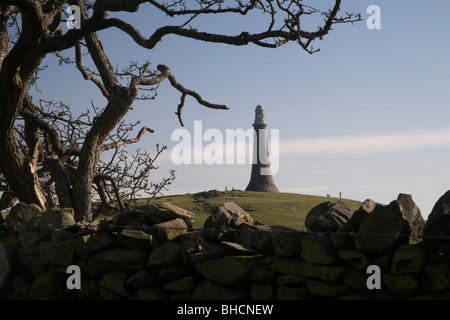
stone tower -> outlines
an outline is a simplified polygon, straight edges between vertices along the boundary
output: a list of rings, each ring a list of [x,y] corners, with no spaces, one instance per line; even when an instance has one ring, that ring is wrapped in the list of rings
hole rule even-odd
[[[259,104],[255,110],[255,120],[253,124],[254,130],[253,153],[253,162],[250,181],[245,191],[279,192],[279,191],[274,182],[270,169],[270,163],[268,160],[269,153],[267,135],[267,124],[265,120],[263,107]]]

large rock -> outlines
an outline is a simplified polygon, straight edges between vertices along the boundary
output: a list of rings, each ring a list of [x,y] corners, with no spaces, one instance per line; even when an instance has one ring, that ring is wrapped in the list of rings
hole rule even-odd
[[[336,252],[334,248],[333,248],[329,239],[326,235],[319,234],[308,237],[303,237],[300,242],[302,247],[301,257],[305,260],[311,263],[320,264],[325,264],[327,265],[332,264],[336,264],[338,261],[338,257]]]
[[[34,225],[37,221],[41,214],[41,208],[35,204],[18,203],[11,208],[10,213],[6,216],[5,223],[12,225],[13,230],[21,231],[25,230],[27,226]]]
[[[224,246],[222,242],[218,243],[214,242],[209,242],[203,237],[202,232],[193,232],[182,235],[180,238],[182,256],[184,263],[189,263],[222,257],[228,253],[228,247]]]
[[[99,286],[107,289],[124,297],[131,297],[130,293],[126,287],[127,276],[125,272],[115,270],[111,270],[103,275],[99,282]]]
[[[270,257],[264,260],[261,260],[260,264],[265,267],[274,270],[278,273],[284,275],[290,275],[299,277],[319,279],[328,282],[336,282],[340,280],[344,274],[350,271],[350,268],[339,266],[315,264],[307,262],[301,259],[279,259]]]
[[[25,232],[20,232],[17,236],[18,240],[19,240],[22,247],[26,249],[30,248],[40,242],[45,236],[45,235],[39,232],[35,231],[23,231]]]
[[[234,240],[234,233],[228,233],[232,235],[231,237],[226,237],[227,230],[232,229],[236,229],[242,224],[253,224],[253,220],[251,216],[240,207],[236,204],[231,202],[226,202],[216,207],[212,214],[207,218],[204,224],[205,233],[207,237],[213,240]]]
[[[222,285],[234,285],[240,283],[250,277],[257,265],[258,257],[256,256],[226,256],[222,258],[197,262],[194,265],[197,272],[209,280]]]
[[[51,249],[53,244],[49,242],[42,242],[28,249],[19,249],[18,253],[20,262],[25,268],[28,273],[36,277],[43,273],[47,271],[50,265],[51,255]]]
[[[300,245],[300,241],[305,236],[297,230],[288,227],[280,226],[273,226],[271,229],[271,233],[272,243],[275,255],[279,258],[284,258],[284,259],[299,255],[302,249]]]
[[[137,207],[119,214],[113,219],[113,226],[121,226],[128,225],[131,221],[135,220],[143,222],[149,225],[159,224],[168,221],[173,220],[178,218],[184,220],[188,228],[193,228],[195,214],[186,210],[166,202],[162,202],[160,203],[152,203],[148,205]]]
[[[366,270],[366,268],[370,265],[369,260],[365,254],[357,250],[346,249],[342,249],[337,252],[339,257],[339,259],[346,261],[349,263],[359,271]]]
[[[145,232],[141,230],[122,230],[118,237],[118,239],[123,247],[130,249],[150,250],[155,242],[152,235]]]
[[[75,240],[70,240],[72,241],[68,241],[52,245],[50,249],[50,262],[52,266],[63,266],[67,267],[73,263],[73,258],[75,251]]]
[[[274,253],[273,245],[272,240],[272,230],[270,226],[261,223],[253,225],[244,223],[239,226],[239,231],[236,236],[235,241],[240,244],[249,247],[253,248],[268,255],[273,255]]]
[[[419,208],[415,204],[411,196],[407,194],[399,194],[398,198],[386,206],[377,204],[373,211],[360,225],[359,234],[356,239],[356,248],[364,252],[371,253],[391,252],[398,248],[401,244],[410,243],[412,244],[417,242],[417,238],[411,237],[409,235],[420,235],[423,229],[424,221]]]
[[[46,210],[42,215],[40,219],[41,225],[41,232],[46,233],[51,233],[55,229],[67,229],[75,225],[76,223],[74,219],[74,212],[72,208],[62,208],[60,209],[56,208],[54,209]]]
[[[419,274],[425,265],[426,261],[426,253],[424,249],[418,245],[401,245],[395,252],[392,257],[392,261],[391,272],[394,274]]]
[[[150,272],[147,270],[141,270],[139,271],[128,278],[126,283],[127,285],[138,289],[148,287],[152,285],[156,284],[156,279],[154,275]]]
[[[173,267],[177,266],[182,260],[181,251],[181,245],[178,243],[166,242],[155,248],[151,253],[148,259],[147,263],[147,267],[151,269],[158,270],[166,268]]]
[[[178,218],[171,220],[167,221],[156,224],[154,224],[152,228],[149,229],[149,233],[151,233],[157,240],[161,242],[165,242],[173,240],[183,234],[188,233],[188,226],[186,223],[186,221],[180,218]]]
[[[100,252],[88,260],[87,266],[88,270],[88,274],[93,275],[100,274],[108,270],[113,270],[132,271],[136,272],[145,268],[148,255],[145,251],[120,248],[116,248],[114,249]]]
[[[317,206],[311,209],[307,215],[305,219],[305,225],[308,230],[315,232],[332,231],[336,231],[344,225],[351,217],[354,211],[342,202],[335,203],[328,201]]]
[[[337,249],[346,249],[355,247],[355,237],[350,233],[357,233],[361,224],[373,210],[377,204],[370,199],[366,199],[363,203],[359,209],[355,211],[347,223],[342,226],[339,230],[331,235],[330,239],[333,245]]]
[[[424,247],[429,250],[438,252],[443,253],[450,253],[450,239],[438,238],[433,238],[430,236],[445,236],[450,236],[450,190],[441,196],[435,204],[428,218],[423,231],[424,236],[429,236],[429,238],[425,237],[423,240]]]
[[[14,201],[17,199],[12,191],[4,191],[1,196],[0,201],[0,210],[3,210],[10,207],[14,205]]]

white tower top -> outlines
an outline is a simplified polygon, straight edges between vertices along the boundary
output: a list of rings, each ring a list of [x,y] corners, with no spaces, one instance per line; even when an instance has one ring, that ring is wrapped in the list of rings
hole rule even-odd
[[[267,125],[266,120],[265,122],[264,110],[262,106],[260,105],[258,105],[255,110],[255,120],[253,125]]]

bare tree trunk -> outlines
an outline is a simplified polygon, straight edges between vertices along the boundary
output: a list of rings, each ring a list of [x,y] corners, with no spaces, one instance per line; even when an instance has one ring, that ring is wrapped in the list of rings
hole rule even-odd
[[[23,94],[18,87],[6,86],[0,81],[0,144],[1,148],[0,153],[0,164],[3,174],[7,180],[9,185],[17,197],[19,201],[27,203],[34,203],[43,208],[48,207],[48,202],[44,192],[38,180],[36,164],[24,152],[13,129],[9,129],[15,121],[14,108],[9,107],[21,104],[20,96]]]
[[[83,146],[80,153],[77,171],[74,177],[73,190],[72,190],[74,210],[76,219],[92,219],[91,205],[92,195],[92,185],[95,173],[95,167],[104,148],[103,144],[109,134],[128,111],[135,97],[129,97],[127,90],[117,85],[115,92],[108,97],[109,102],[105,109],[94,123],[91,129],[86,136]]]
[[[36,161],[24,152],[15,133],[14,125],[23,103],[28,81],[46,54],[40,49],[41,39],[41,31],[35,17],[25,12],[22,16],[24,28],[20,37],[15,44],[14,49],[10,51],[9,44],[10,40],[7,31],[4,16],[0,17],[0,138],[0,169],[20,202],[34,203],[44,208],[48,207],[48,201],[38,179]],[[7,7],[2,4],[3,14],[7,13],[13,7]],[[30,28],[30,24],[35,26]]]

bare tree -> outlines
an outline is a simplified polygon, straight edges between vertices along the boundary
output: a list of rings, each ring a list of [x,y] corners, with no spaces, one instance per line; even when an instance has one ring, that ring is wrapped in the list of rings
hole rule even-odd
[[[156,71],[151,71],[146,64],[128,70],[128,74],[116,72],[103,48],[97,31],[115,27],[132,38],[138,46],[152,50],[164,36],[168,35],[239,46],[250,44],[270,48],[276,48],[294,40],[310,54],[319,50],[312,48],[312,42],[328,34],[334,24],[355,22],[361,20],[359,15],[350,14],[338,15],[342,0],[334,0],[331,8],[324,10],[315,9],[299,0],[198,0],[194,1],[178,0],[165,1],[147,0],[101,0],[93,1],[71,0],[10,0],[0,2],[0,170],[8,185],[20,201],[37,204],[43,208],[52,207],[45,186],[39,178],[42,163],[46,163],[60,203],[74,208],[77,219],[91,218],[92,186],[95,180],[97,164],[103,151],[111,147],[106,141],[139,96],[138,92],[145,88],[153,88],[166,79],[181,96],[176,113],[182,125],[181,113],[186,97],[190,96],[207,108],[228,109],[225,105],[212,103],[203,99],[198,93],[185,87],[176,80],[168,66],[158,65]],[[76,65],[82,76],[96,85],[107,102],[87,130],[82,140],[70,145],[62,143],[61,135],[69,134],[54,128],[35,105],[27,91],[28,86],[39,69],[45,56],[50,53],[57,53],[70,48],[74,48]],[[245,16],[252,12],[261,12],[268,22],[265,28],[257,32],[242,32],[236,35],[222,34],[199,30],[194,24],[203,16],[230,14]],[[150,4],[162,14],[171,17],[185,18],[181,24],[160,26],[147,39],[132,25],[116,17],[108,18],[108,12],[136,12],[142,3]],[[63,30],[60,25],[64,18],[64,8],[65,4],[76,5],[81,9],[80,29]],[[305,30],[301,22],[309,16],[323,17],[315,30]],[[96,70],[92,72],[83,66],[83,45],[94,63]],[[23,119],[23,137],[19,137],[16,128],[18,119]],[[45,158],[44,148],[51,148],[53,156]],[[127,84],[121,84],[119,77],[128,76]],[[132,143],[126,140],[117,140],[115,145]]]

